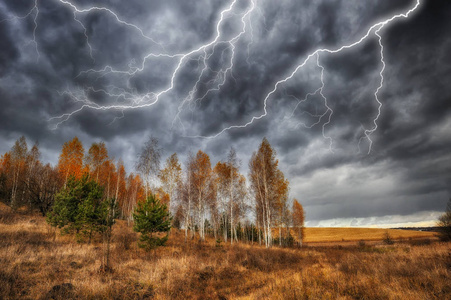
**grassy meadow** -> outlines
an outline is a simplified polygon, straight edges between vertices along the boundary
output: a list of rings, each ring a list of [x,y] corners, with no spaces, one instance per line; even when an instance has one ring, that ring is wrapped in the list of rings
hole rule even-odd
[[[103,272],[101,266],[105,249],[100,238],[92,244],[78,244],[72,236],[62,236],[47,225],[43,217],[13,213],[1,205],[0,210],[0,299],[262,299],[451,299],[451,244],[438,242],[429,232],[388,231],[396,242],[392,246],[381,243],[386,230],[351,228],[306,228],[307,243],[330,243],[326,246],[309,246],[298,249],[273,247],[269,250],[255,244],[218,244],[212,239],[200,245],[196,240],[185,243],[183,231],[173,231],[166,246],[147,253],[136,246],[137,235],[122,220],[115,224],[111,256],[113,271]],[[343,242],[344,238],[350,245],[344,246],[338,243],[333,247],[333,242]],[[359,240],[374,241],[369,243]]]

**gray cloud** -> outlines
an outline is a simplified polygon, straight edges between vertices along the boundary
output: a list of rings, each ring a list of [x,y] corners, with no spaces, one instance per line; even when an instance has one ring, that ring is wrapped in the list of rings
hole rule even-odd
[[[379,94],[382,105],[377,131],[372,134],[372,152],[367,156],[369,142],[361,139],[365,129],[371,129],[378,109],[374,93],[380,82],[380,50],[377,37],[373,34],[362,44],[337,54],[321,54],[318,62],[325,68],[323,93],[333,114],[327,127],[328,113],[320,121],[317,116],[326,112],[323,98],[317,94],[300,103],[307,93],[312,93],[321,86],[320,71],[315,56],[286,83],[281,84],[267,102],[268,115],[245,128],[229,130],[215,139],[190,138],[186,136],[211,136],[232,125],[241,125],[264,113],[263,100],[278,81],[286,77],[316,49],[326,47],[333,49],[357,41],[372,24],[412,7],[415,1],[379,1],[370,3],[359,1],[256,1],[257,7],[246,19],[246,31],[233,46],[224,42],[195,53],[178,65],[178,58],[144,57],[151,53],[187,53],[213,40],[221,11],[228,7],[228,2],[214,1],[71,1],[81,9],[94,5],[110,8],[124,21],[140,26],[149,40],[133,27],[118,23],[113,15],[105,11],[76,14],[76,21],[70,7],[57,1],[40,1],[36,29],[34,1],[6,1],[0,3],[0,133],[0,153],[7,152],[19,135],[25,135],[30,143],[38,140],[45,160],[55,164],[62,144],[77,134],[87,149],[92,142],[104,140],[112,156],[124,159],[129,171],[133,171],[134,159],[146,137],[152,135],[159,138],[167,156],[176,151],[183,160],[189,151],[206,150],[215,162],[224,158],[230,146],[236,148],[242,161],[242,172],[247,173],[247,161],[265,135],[277,151],[281,168],[291,182],[291,194],[304,204],[310,225],[333,224],[367,225],[369,221],[384,224],[435,217],[451,194],[451,89],[449,85],[451,72],[450,3],[445,0],[423,0],[419,10],[406,20],[401,19],[381,30],[385,62],[384,85]],[[75,111],[88,101],[92,106],[134,105],[153,102],[156,93],[171,87],[172,73],[177,66],[179,70],[171,91],[161,96],[156,104],[136,110],[104,109],[82,109],[52,131],[53,126],[64,119],[48,119]],[[242,30],[241,20],[252,1],[238,0],[231,13],[227,15],[218,40],[224,41]],[[209,68],[204,70],[202,56],[206,57]],[[226,76],[214,77],[229,68]],[[106,72],[85,72],[89,70],[106,70]]]

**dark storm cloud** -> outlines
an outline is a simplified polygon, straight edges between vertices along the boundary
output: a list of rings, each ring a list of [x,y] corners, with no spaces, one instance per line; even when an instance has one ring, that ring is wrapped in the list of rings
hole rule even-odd
[[[385,62],[384,85],[379,94],[382,105],[377,131],[371,134],[373,142],[371,154],[367,155],[369,144],[364,138],[364,131],[373,128],[378,106],[373,94],[380,83],[380,44],[374,33],[360,45],[337,54],[320,54],[319,63],[325,68],[323,93],[333,114],[329,124],[323,128],[328,119],[328,113],[319,121],[317,116],[327,111],[320,93],[300,103],[307,93],[312,93],[321,86],[320,71],[315,56],[286,83],[280,84],[267,103],[267,116],[244,128],[230,130],[214,139],[194,139],[185,136],[212,136],[231,125],[241,125],[264,113],[264,100],[277,81],[285,78],[317,48],[335,49],[359,40],[373,24],[413,7],[415,1],[258,1],[256,9],[246,19],[246,31],[233,46],[224,42],[195,53],[181,64],[172,90],[161,96],[156,104],[138,110],[100,109],[85,108],[51,131],[52,127],[64,119],[48,119],[78,110],[84,102],[102,106],[150,103],[155,93],[167,89],[171,84],[173,70],[179,65],[176,58],[143,58],[150,53],[187,53],[213,40],[221,13],[232,2],[218,1],[71,1],[82,10],[94,5],[113,10],[122,20],[139,26],[152,40],[144,37],[136,28],[119,23],[113,15],[105,11],[76,14],[77,22],[70,7],[57,1],[39,1],[38,27],[34,23],[34,0],[8,1],[0,2],[0,100],[0,152],[5,153],[20,135],[25,135],[31,143],[39,139],[44,158],[55,164],[62,144],[77,135],[87,148],[94,141],[105,140],[112,156],[123,159],[131,172],[140,147],[150,134],[158,138],[167,156],[176,151],[183,161],[189,151],[206,150],[212,157],[212,163],[224,159],[229,148],[233,145],[242,161],[242,172],[247,173],[247,161],[265,135],[277,151],[281,167],[291,184],[291,194],[303,202],[310,225],[320,225],[326,219],[334,219],[329,224],[340,224],[340,218],[353,225],[364,225],[371,221],[383,224],[419,220],[439,210],[451,193],[451,89],[449,85],[451,71],[450,4],[447,0],[422,1],[421,8],[406,20],[400,19],[381,30]],[[242,29],[241,19],[252,1],[239,0],[223,23],[219,40],[228,40]],[[214,77],[229,67],[231,53],[235,53],[232,70],[224,77]],[[204,70],[200,55],[206,56],[209,68]],[[104,69],[108,72],[84,72]]]
[[[0,27],[0,38],[5,46],[5,47],[0,48],[0,76],[4,76],[8,71],[9,68],[13,65],[13,61],[14,61],[18,58],[19,54],[18,50],[15,46],[9,32],[7,31],[5,27]]]

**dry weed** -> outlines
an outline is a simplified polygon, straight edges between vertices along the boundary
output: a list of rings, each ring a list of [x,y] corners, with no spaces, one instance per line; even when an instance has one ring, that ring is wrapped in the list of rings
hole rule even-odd
[[[136,235],[123,221],[115,225],[112,248],[112,259],[113,271],[100,273],[104,247],[101,243],[78,244],[72,236],[54,235],[42,217],[15,216],[12,212],[0,212],[0,299],[7,299],[206,299],[445,299],[451,297],[451,255],[450,244],[435,241],[398,243],[388,246],[375,246],[368,243],[353,244],[349,247],[307,247],[299,249],[279,248],[266,249],[257,245],[237,244],[217,247],[213,239],[203,243],[192,240],[185,244],[183,232],[173,231],[166,247],[147,253],[136,247]]]

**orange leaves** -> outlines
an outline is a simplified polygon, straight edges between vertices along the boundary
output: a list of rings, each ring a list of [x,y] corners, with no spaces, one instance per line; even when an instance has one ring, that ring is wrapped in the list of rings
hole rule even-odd
[[[80,179],[82,177],[84,169],[83,163],[84,153],[84,149],[82,144],[80,140],[76,137],[69,142],[65,142],[62,148],[62,152],[60,155],[58,163],[58,170],[61,177],[66,181],[69,176],[73,176],[77,179]]]
[[[6,152],[0,159],[0,172],[5,173],[6,173],[10,170],[12,166],[11,155],[9,152]]]
[[[296,226],[303,226],[304,224],[304,220],[305,216],[304,215],[304,211],[302,205],[297,201],[299,200],[295,199],[293,201],[292,216],[293,214],[293,225]]]
[[[257,152],[254,152],[249,163],[250,174],[249,172],[251,187],[255,196],[257,220],[257,224],[263,227],[263,232],[265,243],[267,247],[271,246],[272,241],[271,232],[271,226],[277,222],[281,225],[288,195],[288,181],[284,178],[284,174],[278,169],[278,162],[275,151],[271,146],[266,138],[264,138]]]
[[[192,161],[193,174],[192,172],[192,174],[194,181],[193,181],[196,186],[201,186],[205,184],[207,180],[211,179],[211,174],[212,172],[210,159],[208,155],[200,150],[199,150],[196,155]]]
[[[101,171],[104,171],[110,167],[108,161],[109,157],[108,156],[108,152],[104,143],[100,142],[101,143],[93,143],[88,151],[88,155],[86,157],[86,164],[89,168],[91,174],[95,180],[99,183],[99,176]]]
[[[237,178],[239,174],[239,170],[236,166],[232,166],[229,162],[223,162],[219,161],[215,166],[214,171],[217,175],[217,180],[220,182],[227,182],[231,180],[233,178]]]
[[[302,206],[298,201],[297,199],[293,199],[292,216],[293,225],[294,229],[298,236],[299,242],[301,244],[305,237],[305,230],[304,226],[305,216],[304,211]]]
[[[167,206],[169,204],[170,198],[169,194],[165,192],[160,188],[158,188],[155,194],[156,198],[161,202],[159,203],[165,204]]]
[[[117,165],[117,171],[115,175],[116,175],[115,197],[119,202],[120,206],[124,204],[124,199],[125,201],[127,191],[126,186],[126,173],[124,165],[121,160],[120,160]]]

